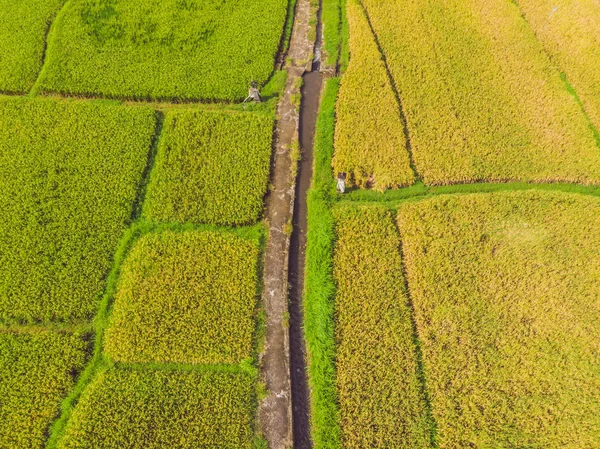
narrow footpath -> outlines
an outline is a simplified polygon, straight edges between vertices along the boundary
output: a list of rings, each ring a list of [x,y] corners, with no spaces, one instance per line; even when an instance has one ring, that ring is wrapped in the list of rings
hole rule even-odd
[[[300,120],[298,107],[294,104],[302,76],[311,69],[314,44],[309,38],[311,9],[311,0],[298,0],[290,45],[286,58],[288,75],[285,91],[278,107],[277,115],[278,119],[275,132],[275,151],[272,164],[272,189],[267,198],[265,219],[269,228],[269,237],[266,245],[263,274],[264,288],[263,299],[266,316],[266,333],[264,349],[261,355],[261,379],[265,384],[267,395],[259,405],[259,428],[271,449],[288,449],[294,446],[292,410],[292,385],[290,377],[290,326],[295,329],[302,324],[297,322],[291,325],[291,311],[289,307],[288,271],[290,250],[290,237],[289,228],[294,215],[296,192],[293,166],[297,162],[291,160],[291,150],[299,140]],[[296,278],[301,279],[304,271],[294,269]],[[306,206],[297,218],[303,215],[306,228]],[[298,341],[295,334],[293,345],[295,354]],[[298,191],[299,197],[305,198],[305,191]],[[318,103],[319,90],[313,99]]]

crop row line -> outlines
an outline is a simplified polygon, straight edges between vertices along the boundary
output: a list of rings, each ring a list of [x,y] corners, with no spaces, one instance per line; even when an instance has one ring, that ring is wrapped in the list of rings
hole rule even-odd
[[[568,80],[567,75],[560,69],[560,75],[565,85],[565,89],[571,94],[579,106],[593,133],[598,147],[600,150],[600,133],[593,123],[580,97],[575,89]],[[526,17],[518,0],[509,0],[519,11],[521,18],[527,25],[535,36],[549,60],[555,60],[547,50],[543,42],[539,37],[537,32]]]
[[[384,65],[386,74],[388,78],[397,104],[402,124],[404,137],[405,137],[405,147],[408,153],[410,166],[415,176],[415,179],[419,180],[420,176],[417,170],[413,154],[409,128],[405,109],[396,82],[391,73],[388,63],[386,55],[381,44],[378,36],[373,26],[369,15],[362,1],[363,0],[357,0],[360,6],[374,39]]]
[[[433,409],[430,394],[427,385],[427,378],[424,365],[423,358],[422,344],[416,322],[415,309],[407,274],[406,267],[403,240],[397,224],[397,211],[393,211],[394,226],[398,233],[399,239],[399,246],[397,250],[400,256],[402,280],[406,294],[408,307],[410,315],[410,322],[412,329],[412,336],[416,361],[416,374],[421,390],[425,405],[425,414],[426,420],[430,425],[430,442],[432,448],[437,448],[437,424],[433,414]]]
[[[41,67],[36,79],[32,87],[27,96],[32,97],[39,95],[41,89],[40,82],[46,66],[47,53],[49,40],[51,39],[52,31],[55,24],[60,15],[62,14],[68,4],[72,0],[65,0],[57,13],[48,25],[45,32],[43,48],[41,58]]]

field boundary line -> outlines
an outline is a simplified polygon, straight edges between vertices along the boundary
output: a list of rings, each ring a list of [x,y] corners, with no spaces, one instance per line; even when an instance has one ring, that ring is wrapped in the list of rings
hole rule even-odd
[[[154,110],[155,118],[155,128],[149,151],[147,157],[146,164],[143,171],[141,180],[137,190],[133,205],[130,222],[134,222],[142,217],[143,205],[151,178],[152,171],[161,140],[164,138],[163,131],[164,129],[165,113],[156,109]]]
[[[416,376],[419,382],[421,392],[425,405],[425,414],[427,418],[429,426],[429,437],[431,448],[438,448],[437,439],[437,424],[433,414],[433,409],[429,392],[427,385],[427,379],[423,359],[423,354],[421,341],[416,322],[415,307],[410,288],[407,272],[403,247],[404,243],[402,234],[399,228],[397,220],[397,209],[392,212],[393,224],[399,238],[399,247],[397,248],[401,261],[402,281],[406,295],[408,308],[410,312],[410,317],[416,362]]]
[[[557,62],[547,49],[547,47],[539,37],[538,34],[527,18],[518,0],[509,0],[518,10],[520,16],[532,33],[539,45],[545,55],[551,63],[555,64],[554,67],[559,73],[565,88],[570,95],[574,98],[581,110],[587,122],[589,127],[593,134],[598,149],[600,150],[600,133],[593,122],[591,120],[576,90],[568,80],[566,73],[562,69],[561,65]]]
[[[74,386],[61,403],[59,415],[50,426],[48,436],[44,448],[49,449],[55,449],[60,438],[82,393],[93,380],[97,374],[107,368],[103,352],[103,340],[119,278],[122,266],[130,250],[138,239],[144,234],[144,230],[151,226],[147,223],[132,221],[136,216],[137,200],[152,169],[154,158],[150,156],[155,150],[160,136],[156,134],[161,128],[158,123],[159,119],[158,114],[155,118],[155,133],[147,154],[148,160],[138,187],[135,198],[131,205],[130,223],[123,232],[112,259],[111,267],[105,279],[105,284],[97,310],[96,314],[91,324],[93,345],[92,353],[84,368],[78,375]]]
[[[373,26],[367,10],[364,5],[362,0],[356,0],[360,6],[378,49],[393,93],[396,100],[398,110],[402,124],[405,141],[405,148],[409,157],[409,163],[417,181],[421,179],[420,175],[416,167],[413,152],[412,143],[405,110],[398,88],[389,68],[386,55],[380,43],[379,38]]]
[[[477,183],[455,184],[440,186],[426,186],[420,183],[402,189],[390,190],[382,193],[369,190],[355,189],[342,198],[339,194],[335,202],[335,207],[353,204],[390,204],[394,205],[406,201],[414,201],[441,195],[458,195],[484,193],[490,193],[504,191],[542,190],[553,191],[600,197],[600,186],[566,183],[532,183],[522,182],[490,183]]]
[[[47,27],[45,36],[44,40],[44,44],[41,61],[41,67],[36,79],[32,87],[29,92],[26,96],[30,97],[34,97],[39,94],[41,89],[40,84],[42,76],[45,70],[49,45],[52,38],[53,31],[56,23],[64,13],[64,12],[71,0],[65,0],[59,10],[54,17],[50,22]]]
[[[121,268],[129,251],[139,236],[136,232],[136,226],[134,225],[125,230],[120,240],[107,280],[98,311],[93,321],[93,348],[91,356],[83,369],[77,378],[75,385],[61,403],[59,416],[51,425],[45,445],[45,449],[55,449],[74,410],[82,393],[97,375],[108,368],[102,350],[104,333],[106,329],[111,302],[115,292]]]

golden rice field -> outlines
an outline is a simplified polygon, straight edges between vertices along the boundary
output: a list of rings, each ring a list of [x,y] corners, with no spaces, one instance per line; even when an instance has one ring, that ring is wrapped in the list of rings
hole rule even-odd
[[[342,432],[342,447],[347,448],[385,447],[390,448],[429,448],[430,430],[422,388],[417,373],[417,366],[410,307],[402,273],[402,262],[398,249],[400,241],[392,214],[383,207],[341,208],[334,213],[337,229],[337,239],[334,249],[334,274],[337,289],[335,298],[336,320],[336,380],[340,412],[339,422]]]
[[[405,110],[416,169],[426,184],[445,184],[484,181],[522,181],[551,182],[558,181],[596,184],[600,183],[600,152],[589,124],[579,105],[561,78],[560,72],[544,52],[542,46],[514,3],[502,0],[449,0],[444,2],[405,0],[363,0],[366,9],[387,60]],[[590,71],[596,66],[591,62]]]
[[[361,187],[370,187],[377,190],[382,190],[410,185],[416,180],[410,164],[404,127],[397,102],[380,53],[361,6],[357,0],[349,0],[347,6],[347,15],[351,34],[349,41],[351,60],[342,80],[336,109],[335,148],[332,164],[335,173],[344,172],[348,174],[349,184]]]
[[[390,210],[381,206],[345,206],[334,208],[337,237],[333,261],[337,289],[336,298],[337,390],[340,411],[341,447],[438,448],[600,448],[599,346],[600,310],[600,238],[595,231],[600,225],[600,197],[545,191],[528,190],[511,192],[443,195],[419,201],[409,201],[397,206],[397,230]],[[418,366],[413,337],[418,339],[423,365]],[[432,412],[428,417],[421,387]],[[409,301],[403,278],[404,269],[410,297]],[[435,427],[433,442],[429,439],[431,426]],[[417,331],[413,336],[412,319]]]
[[[190,363],[238,363],[252,358],[255,314],[258,289],[258,274],[259,242],[239,237],[232,233],[209,231],[191,231],[181,232],[166,231],[146,235],[137,241],[122,268],[114,305],[105,339],[105,350],[114,360],[123,362]]]
[[[397,212],[408,282],[414,306],[415,319],[423,353],[424,368],[440,448],[479,447],[600,448],[600,398],[597,393],[599,388],[600,344],[600,236],[595,231],[600,225],[600,198],[565,193],[528,191],[441,197],[401,205]]]
[[[536,35],[550,55],[553,62],[566,76],[568,81],[576,91],[586,112],[589,116],[596,130],[600,129],[600,72],[598,68],[600,64],[600,3],[594,0],[564,0],[559,2],[548,0],[518,0],[517,2]]]

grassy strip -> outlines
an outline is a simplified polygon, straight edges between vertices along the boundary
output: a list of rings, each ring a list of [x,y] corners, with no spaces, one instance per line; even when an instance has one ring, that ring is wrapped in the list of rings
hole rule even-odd
[[[83,369],[88,349],[87,335],[77,332],[54,332],[39,329],[35,331],[14,333],[0,332],[0,448],[41,449],[45,441],[47,429],[58,413],[61,400],[75,384],[74,374]]]
[[[167,113],[154,169],[151,176],[143,211],[144,218],[161,222],[170,221],[219,224],[224,225],[241,225],[257,222],[263,210],[263,198],[267,190],[270,167],[274,118],[272,113],[252,113],[200,109],[196,110],[174,110]]]
[[[600,154],[592,131],[577,102],[566,88],[560,74],[545,55],[541,46],[515,6],[509,2],[491,2],[483,0],[452,0],[447,2],[406,0],[363,0],[403,102],[409,128],[415,165],[426,184],[446,184],[483,181],[494,182],[514,181],[600,183]]]
[[[175,372],[122,369],[113,368],[98,375],[81,396],[78,406],[72,416],[58,445],[58,449],[81,449],[93,447],[114,448],[158,448],[175,447],[182,448],[215,447],[237,449],[250,448],[253,440],[253,423],[256,406],[254,395],[255,377],[247,374],[219,372]]]
[[[251,79],[264,85],[271,76],[284,31],[289,2],[285,0],[266,0],[259,2],[224,2],[220,0],[164,0],[144,0],[131,3],[125,0],[71,0],[58,18],[48,45],[48,56],[39,85],[43,92],[84,95],[98,95],[108,98],[123,98],[143,100],[183,100],[236,101],[244,98]]]
[[[63,4],[65,0],[34,0],[28,1],[0,0],[0,92],[9,93],[27,93],[33,85],[42,66],[46,42],[46,35],[51,23]]]
[[[387,203],[392,204],[411,199],[421,199],[438,195],[447,194],[455,194],[478,193],[505,191],[531,190],[554,191],[577,193],[584,195],[600,196],[600,186],[589,186],[574,184],[557,183],[547,184],[539,184],[519,182],[515,183],[482,183],[447,185],[448,186],[427,186],[419,182],[412,186],[407,188],[396,190],[389,190],[385,192],[378,192],[370,190],[362,190],[358,189],[352,190],[343,195],[337,195],[336,198],[340,203],[352,202],[359,203]]]
[[[349,186],[369,187],[379,191],[410,185],[415,179],[408,151],[408,140],[396,97],[388,76],[387,69],[360,4],[355,0],[348,0],[347,8],[350,31],[350,49],[352,56],[347,70],[343,77],[336,107],[335,152],[332,162],[335,172],[345,172],[349,175],[347,181]]]
[[[327,80],[317,121],[314,149],[314,171],[312,185],[307,196],[308,218],[304,303],[304,327],[307,350],[308,373],[311,393],[311,426],[312,438],[315,449],[331,449],[340,448],[340,432],[338,420],[339,415],[335,385],[335,351],[333,309],[335,289],[332,272],[333,260],[334,223],[330,207],[335,188],[330,163],[333,152],[335,117],[335,105],[340,83],[339,77]]]
[[[336,282],[335,313],[336,365],[336,384],[340,405],[340,424],[342,431],[342,447],[349,448],[379,447],[394,448],[430,448],[432,427],[423,390],[418,362],[410,302],[404,279],[400,249],[400,238],[394,222],[394,214],[385,208],[376,206],[360,207],[337,208],[334,212],[337,237],[334,250],[334,275]]]
[[[438,428],[437,438],[440,448],[479,447],[581,448],[597,446],[600,436],[599,364],[600,290],[600,238],[595,230],[600,226],[600,198],[567,193],[534,190],[436,197],[415,203],[404,203],[398,209],[398,224],[402,238],[404,257],[421,345],[432,409]]]
[[[295,12],[297,0],[288,0],[288,7],[285,25],[279,52],[280,56],[287,54],[290,44],[292,35],[295,16]]]
[[[600,52],[598,48],[600,44],[600,4],[594,0],[572,0],[550,4],[543,0],[513,0],[520,8],[536,35],[552,58],[565,73],[581,99],[582,106],[590,118],[596,129],[600,129],[600,72],[598,68],[600,64]]]
[[[349,58],[348,41],[348,26],[346,20],[346,4],[347,0],[322,0],[322,12],[321,17],[323,28],[323,35],[324,39],[322,49],[325,55],[325,61],[328,66],[336,67],[340,72],[344,72],[347,66]]]
[[[113,308],[105,339],[105,353],[115,361],[136,362],[213,364],[218,363],[236,364],[253,357],[257,294],[259,289],[258,264],[262,239],[248,240],[226,232],[197,231],[177,232],[166,230],[160,233],[155,232],[142,236],[132,248],[122,268]]]
[[[94,102],[71,102],[21,98],[0,98],[0,206],[4,218],[0,225],[0,321],[30,323],[56,321],[78,321],[91,318],[96,310],[110,264],[110,258],[118,243],[119,237],[131,219],[132,208],[147,161],[156,122],[156,114],[152,109],[115,106]]]

